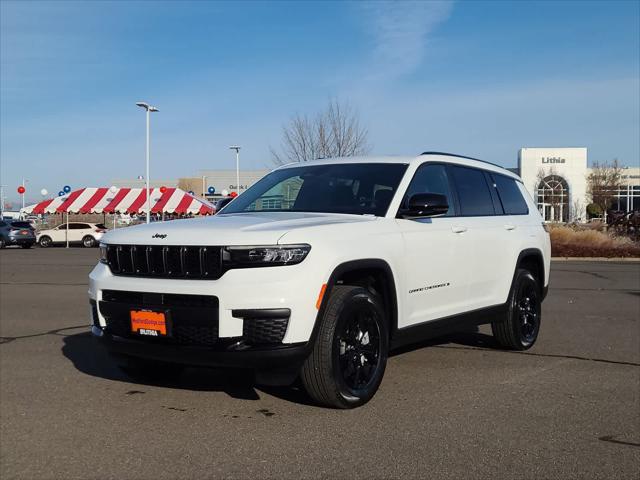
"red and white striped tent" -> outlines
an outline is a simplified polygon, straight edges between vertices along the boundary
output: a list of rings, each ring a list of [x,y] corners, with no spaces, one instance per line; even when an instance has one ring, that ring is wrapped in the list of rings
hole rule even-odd
[[[108,188],[83,188],[55,198],[46,200],[20,210],[24,214],[78,213],[83,214],[95,213],[146,214],[147,210],[146,188],[118,188],[114,193]],[[210,203],[178,188],[165,187],[163,192],[158,188],[150,189],[151,213],[159,213],[205,215],[212,215],[215,211],[215,207]]]

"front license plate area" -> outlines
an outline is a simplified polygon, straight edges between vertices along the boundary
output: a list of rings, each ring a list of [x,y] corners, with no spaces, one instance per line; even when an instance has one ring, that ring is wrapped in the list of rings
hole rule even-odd
[[[144,309],[138,310],[130,310],[131,329],[132,333],[143,336],[156,337],[166,337],[171,335],[171,325],[168,311],[161,312]]]

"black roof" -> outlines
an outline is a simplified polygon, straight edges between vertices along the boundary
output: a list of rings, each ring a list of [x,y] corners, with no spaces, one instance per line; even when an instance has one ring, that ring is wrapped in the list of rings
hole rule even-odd
[[[436,155],[456,157],[478,161],[498,167],[504,169],[504,167],[500,165],[484,160],[479,159],[477,158],[460,155],[452,153],[432,151],[427,151],[420,154],[421,155]]]

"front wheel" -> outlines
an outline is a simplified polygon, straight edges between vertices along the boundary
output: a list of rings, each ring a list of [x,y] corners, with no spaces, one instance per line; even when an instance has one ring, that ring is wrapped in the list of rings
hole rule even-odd
[[[518,268],[509,298],[509,309],[502,319],[491,324],[494,337],[501,347],[516,350],[525,350],[531,348],[537,339],[541,321],[541,289],[535,278],[528,270]]]
[[[88,235],[84,237],[82,241],[84,247],[86,248],[90,248],[94,247],[96,242],[93,236]]]
[[[333,288],[321,322],[313,350],[303,365],[301,377],[304,386],[309,395],[318,403],[325,406],[344,409],[357,407],[366,403],[372,398],[378,389],[385,371],[388,348],[388,322],[379,298],[363,287],[340,285]]]
[[[46,236],[42,236],[39,240],[38,242],[41,248],[47,248],[51,246],[52,244],[52,240],[50,237]]]

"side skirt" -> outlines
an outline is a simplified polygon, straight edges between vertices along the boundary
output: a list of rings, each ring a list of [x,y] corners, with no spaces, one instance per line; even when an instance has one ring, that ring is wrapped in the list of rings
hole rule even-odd
[[[457,315],[445,317],[398,329],[393,333],[390,344],[391,350],[404,346],[463,330],[469,327],[491,323],[505,314],[508,310],[508,303],[503,304],[476,310]]]

